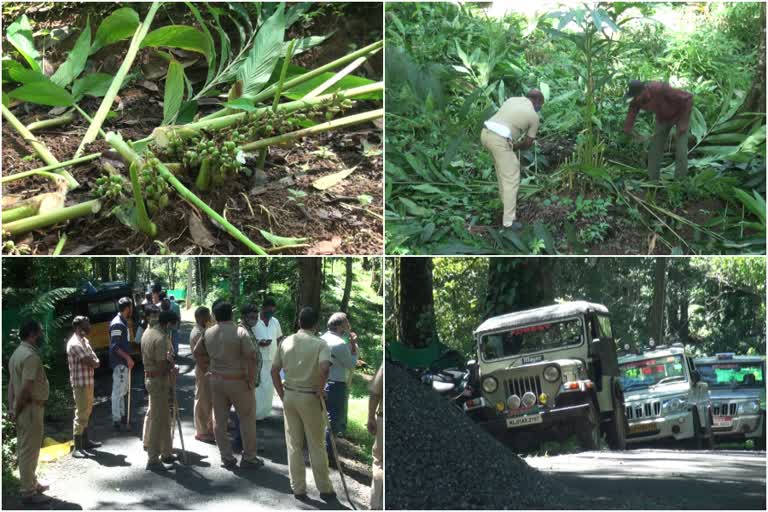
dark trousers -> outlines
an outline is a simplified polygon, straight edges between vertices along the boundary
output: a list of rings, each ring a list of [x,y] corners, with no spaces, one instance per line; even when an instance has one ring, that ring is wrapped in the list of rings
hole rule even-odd
[[[240,419],[238,414],[235,414],[234,425],[234,433],[232,443],[233,449],[236,449],[236,451],[242,450],[242,438],[240,428]]]
[[[657,122],[649,150],[648,161],[648,169],[650,181],[659,182],[661,162],[670,131],[676,125],[672,123]],[[687,177],[688,167],[688,129],[682,134],[678,134],[675,143],[675,178],[681,179]]]
[[[326,403],[330,425],[333,433],[343,433],[342,426],[344,422],[344,417],[346,398],[346,382],[328,381],[326,384],[325,391],[327,396]],[[330,439],[331,431],[326,429],[326,447],[330,456],[332,456],[331,440]]]

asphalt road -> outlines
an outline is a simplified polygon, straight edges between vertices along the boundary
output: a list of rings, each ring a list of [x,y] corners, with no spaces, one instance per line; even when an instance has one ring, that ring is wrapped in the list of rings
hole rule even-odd
[[[620,452],[610,451],[595,451],[553,456],[525,457],[526,462],[533,467],[554,476],[565,484],[594,499],[593,508],[628,508],[657,509],[766,509],[766,451],[703,451],[643,448]]]
[[[97,376],[95,405],[90,438],[104,443],[95,459],[74,458],[68,455],[54,462],[41,465],[43,480],[52,486],[48,494],[56,499],[51,508],[114,509],[199,509],[203,508],[236,509],[345,509],[350,507],[344,495],[338,470],[331,470],[331,476],[340,501],[328,504],[320,500],[307,459],[308,503],[295,501],[291,490],[288,472],[281,403],[275,395],[272,417],[257,423],[258,444],[266,450],[258,455],[265,461],[265,466],[257,470],[226,470],[220,466],[221,459],[216,446],[196,441],[193,423],[194,371],[187,341],[191,324],[185,322],[182,326],[179,364],[178,395],[183,435],[190,464],[185,466],[177,462],[176,468],[164,474],[144,470],[147,458],[139,438],[148,401],[144,396],[143,375],[140,367],[134,368],[132,387],[132,431],[117,433],[112,430],[110,402],[111,377],[103,372]],[[357,474],[346,478],[352,500],[357,508],[368,508],[370,480]],[[181,445],[177,431],[174,441],[174,452],[180,454]],[[16,507],[4,498],[3,509]]]

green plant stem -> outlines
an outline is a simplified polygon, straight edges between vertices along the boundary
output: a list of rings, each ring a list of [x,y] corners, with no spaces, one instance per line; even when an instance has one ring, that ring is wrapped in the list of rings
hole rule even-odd
[[[284,58],[280,76],[272,105],[272,111],[277,112],[280,100],[280,98],[290,61],[293,55],[293,51],[295,40],[292,40],[289,44]],[[268,152],[268,148],[264,147],[260,152],[258,168],[263,170],[265,162]]]
[[[201,161],[200,168],[195,184],[197,189],[201,191],[208,191],[210,188],[210,159],[206,158]]]
[[[15,221],[32,216],[37,214],[39,207],[39,202],[30,203],[10,209],[4,210],[2,211],[1,218],[3,224]]]
[[[74,113],[70,111],[62,115],[55,118],[42,120],[33,122],[26,126],[30,132],[69,124],[73,122],[75,118]]]
[[[216,131],[231,126],[245,117],[247,113],[242,112],[214,119],[192,123],[181,126],[165,126],[156,128],[150,136],[134,143],[143,143],[153,139],[159,147],[166,147],[172,133],[181,139],[190,138],[204,129]],[[309,100],[298,100],[281,104],[277,107],[279,112],[290,113],[315,106],[331,100],[335,97],[347,99],[377,91],[382,91],[384,86],[382,81],[366,85],[316,97]],[[256,110],[250,114],[256,116],[268,111],[272,108],[265,107]]]
[[[49,172],[51,171],[62,168],[93,160],[100,157],[102,153],[95,153],[90,155],[89,155],[51,165],[45,166],[35,169],[2,177],[0,183],[4,183],[24,178],[29,176],[38,175],[54,178],[61,178],[66,179],[63,175]]]
[[[7,232],[12,236],[22,234],[33,230],[51,226],[63,222],[76,218],[82,217],[96,213],[101,209],[101,200],[95,199],[47,213],[33,216],[3,225],[3,231]]]
[[[377,110],[361,113],[337,119],[330,121],[297,131],[285,133],[277,136],[248,143],[240,147],[245,151],[254,151],[268,146],[287,142],[309,135],[353,125],[364,123],[384,116],[384,109],[377,109]]]
[[[361,56],[366,55],[383,47],[383,41],[378,41],[318,68],[298,76],[288,81],[283,84],[283,92],[287,91],[330,70],[354,60]],[[275,83],[254,96],[252,100],[254,104],[264,100],[272,96],[277,88]],[[227,109],[225,108],[202,118],[201,121],[205,121],[221,117],[227,115]]]
[[[57,256],[60,255],[66,243],[68,238],[67,233],[65,233],[60,237],[59,241],[52,254],[53,256]]]
[[[157,11],[160,6],[160,2],[153,2],[143,22],[137,29],[131,41],[130,45],[121,65],[116,74],[79,147],[74,157],[80,156],[86,145],[94,141],[113,104],[114,100],[138,53],[140,46],[150,27]]]
[[[129,164],[129,171],[132,188],[135,204],[137,211],[138,225],[140,230],[149,236],[154,238],[157,233],[157,227],[149,217],[141,190],[138,175],[138,168],[146,164],[139,157]]]
[[[5,105],[1,105],[3,116],[19,134],[27,141],[42,160],[49,165],[55,165],[60,163],[55,156],[50,152],[46,146],[36,139],[23,123],[21,123]],[[57,172],[67,181],[68,188],[72,189],[79,186],[78,182],[65,170]]]
[[[94,122],[92,117],[91,117],[83,110],[77,105],[73,106],[84,119],[90,123]],[[100,126],[98,132],[102,138],[106,138],[106,134]]]
[[[161,162],[157,167],[158,172],[170,185],[174,187],[181,197],[204,212],[221,226],[227,232],[254,252],[260,255],[267,255],[266,251],[261,247],[253,242],[237,228],[215,211],[179,181],[167,167]],[[126,161],[131,163],[141,159],[118,134],[111,132],[107,134],[107,140],[121,155]]]
[[[378,52],[378,48],[370,53],[358,58],[339,71],[333,76],[305,95],[302,99],[310,99],[321,94],[337,83],[365,62],[373,55]]]

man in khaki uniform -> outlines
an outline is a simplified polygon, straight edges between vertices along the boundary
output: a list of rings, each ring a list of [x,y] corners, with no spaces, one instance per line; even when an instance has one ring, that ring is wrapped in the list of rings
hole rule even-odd
[[[290,479],[295,498],[301,501],[307,500],[305,468],[303,454],[304,440],[306,435],[312,471],[321,499],[328,501],[337,499],[329,475],[328,459],[324,439],[326,422],[321,403],[324,398],[324,391],[330,368],[331,353],[326,341],[314,335],[319,317],[311,307],[305,307],[300,311],[299,320],[300,330],[283,341],[276,353],[271,372],[275,390],[283,403],[285,431]],[[280,375],[281,368],[285,370],[285,383],[281,382]]]
[[[219,448],[223,467],[230,469],[237,467],[237,460],[233,454],[231,443],[227,438],[227,428],[230,405],[234,405],[236,414],[240,417],[240,431],[243,444],[243,454],[240,469],[257,469],[265,464],[257,456],[255,409],[256,405],[254,392],[256,357],[256,350],[247,331],[232,321],[232,305],[226,302],[219,302],[214,308],[213,313],[217,324],[205,331],[202,341],[195,346],[194,355],[199,364],[205,365],[205,356],[210,360],[209,370],[211,393],[213,401],[213,417],[216,442]]]
[[[147,327],[145,332],[152,328],[157,328],[160,312],[160,308],[150,303],[144,306],[144,314],[147,319]],[[146,410],[142,437],[144,451],[148,451],[148,446],[150,435],[149,427],[151,420],[151,404],[149,404]],[[143,340],[143,333],[142,335],[142,342]],[[145,384],[145,390],[146,388],[146,382]]]
[[[195,368],[195,378],[194,423],[196,432],[195,439],[208,443],[214,443],[213,422],[212,410],[213,404],[211,396],[209,377],[205,374],[210,361],[206,361],[204,365],[197,364]],[[190,334],[189,341],[190,351],[194,353],[195,348],[200,341],[211,320],[210,310],[204,306],[199,306],[195,312],[196,324]]]
[[[376,437],[373,447],[373,478],[370,501],[370,509],[375,510],[381,510],[383,506],[383,403],[383,366],[381,366],[377,372],[370,386],[369,409],[367,427],[369,432]]]
[[[8,390],[8,402],[11,419],[15,418],[17,431],[17,453],[21,487],[22,501],[25,505],[40,505],[51,500],[43,494],[49,487],[38,482],[35,474],[43,438],[44,424],[44,407],[49,395],[49,385],[39,352],[39,348],[44,336],[41,324],[35,320],[26,320],[20,327],[19,336],[22,341],[14,351],[9,362],[10,376]]]
[[[493,156],[501,200],[503,204],[503,228],[519,229],[523,226],[516,221],[517,196],[520,182],[520,163],[514,151],[527,149],[532,146],[539,126],[539,118],[538,113],[544,102],[543,94],[537,89],[531,89],[525,97],[515,97],[507,99],[497,113],[486,122],[481,134],[481,143]]]
[[[169,395],[171,388],[171,379],[175,379],[178,370],[173,363],[173,354],[170,345],[170,329],[178,322],[175,314],[169,311],[160,313],[157,325],[152,326],[143,334],[141,347],[145,376],[145,385],[149,394],[149,399],[151,415],[147,414],[148,436],[147,448],[148,456],[147,470],[164,471],[171,469],[165,464],[172,464],[174,460],[171,450],[171,439],[169,401]]]
[[[66,346],[66,350],[70,375],[70,382],[73,392],[75,404],[75,414],[73,422],[74,455],[94,456],[88,450],[100,447],[102,444],[89,440],[87,427],[91,416],[94,399],[94,369],[101,365],[98,357],[93,350],[87,337],[90,331],[90,323],[88,318],[84,316],[78,316],[73,319],[72,325],[74,331]]]

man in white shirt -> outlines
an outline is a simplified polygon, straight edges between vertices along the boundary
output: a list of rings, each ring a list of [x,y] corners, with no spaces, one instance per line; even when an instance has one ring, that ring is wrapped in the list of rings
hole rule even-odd
[[[481,134],[481,143],[493,156],[501,200],[503,204],[503,228],[519,229],[523,226],[516,221],[517,196],[520,182],[520,164],[515,152],[527,149],[533,145],[540,122],[538,114],[544,102],[544,95],[537,89],[531,89],[525,97],[514,97],[507,99],[495,115],[486,122]]]
[[[357,337],[352,331],[346,313],[338,312],[330,316],[327,324],[328,330],[322,337],[328,344],[331,354],[331,366],[325,389],[327,396],[326,402],[331,428],[334,434],[344,434],[344,427],[343,418],[347,397],[347,380],[348,372],[354,369],[357,363]],[[329,460],[334,460],[331,451],[330,430],[326,434],[326,445],[329,452]],[[344,339],[349,338],[349,343]]]
[[[256,401],[256,417],[257,421],[265,419],[271,415],[274,389],[271,377],[271,366],[279,343],[284,338],[279,321],[273,316],[277,305],[272,297],[264,297],[258,320],[253,328],[253,333],[258,343],[262,358],[261,375],[259,386],[255,389]]]

